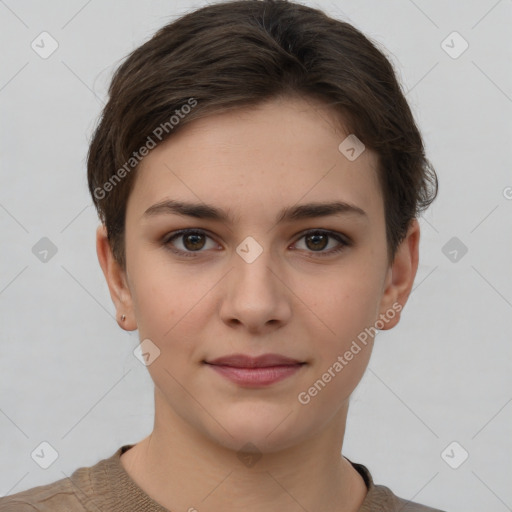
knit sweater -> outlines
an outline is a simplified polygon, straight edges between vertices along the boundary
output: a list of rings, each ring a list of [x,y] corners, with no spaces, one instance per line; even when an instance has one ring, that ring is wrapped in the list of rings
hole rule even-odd
[[[122,445],[114,454],[90,467],[81,467],[74,471],[71,476],[46,485],[39,486],[0,498],[0,512],[132,512],[170,512],[155,501],[140,488],[132,479],[121,464],[120,456],[134,444]],[[368,469],[363,465],[351,462],[354,468],[360,473],[366,484],[368,492],[359,512],[442,512],[442,511],[398,498],[385,486],[375,485]]]

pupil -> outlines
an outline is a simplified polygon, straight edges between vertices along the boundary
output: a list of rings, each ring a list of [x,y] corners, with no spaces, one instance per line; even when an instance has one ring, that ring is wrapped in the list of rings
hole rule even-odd
[[[310,235],[306,238],[310,239],[308,240],[322,238],[324,239],[324,244],[322,244],[322,247],[315,246],[317,247],[315,248],[319,248],[321,249],[325,248],[326,244],[325,243],[327,237],[325,235],[321,234],[312,234],[314,235]],[[314,243],[316,243],[315,241]]]
[[[198,234],[190,234],[185,236],[185,245],[189,250],[200,249],[201,247],[200,241],[198,247],[197,242],[198,237],[199,239],[204,235]],[[187,243],[190,239],[194,240],[194,237],[196,240],[192,242],[192,244]]]

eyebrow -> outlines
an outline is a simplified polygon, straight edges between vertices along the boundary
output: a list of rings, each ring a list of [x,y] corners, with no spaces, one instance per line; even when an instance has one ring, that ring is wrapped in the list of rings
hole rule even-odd
[[[276,217],[275,224],[294,221],[328,216],[353,215],[368,220],[368,215],[364,210],[355,205],[341,201],[334,201],[330,202],[315,202],[283,208]],[[230,214],[214,206],[203,203],[195,203],[173,200],[165,200],[149,207],[143,214],[143,218],[147,218],[165,214],[169,215],[172,214],[182,216],[219,221],[234,224],[233,219]]]

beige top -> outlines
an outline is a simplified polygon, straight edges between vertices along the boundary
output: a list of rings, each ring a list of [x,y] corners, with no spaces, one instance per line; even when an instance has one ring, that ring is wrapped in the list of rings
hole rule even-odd
[[[102,460],[91,467],[82,467],[74,471],[71,476],[46,485],[36,487],[0,498],[0,512],[71,512],[75,511],[86,512],[169,512],[141,489],[131,478],[122,465],[120,459],[121,454],[135,445],[122,445],[111,457]],[[386,487],[374,484],[369,471],[365,466],[351,462],[353,466],[362,476],[369,490],[359,512],[442,512],[442,511],[398,498]]]

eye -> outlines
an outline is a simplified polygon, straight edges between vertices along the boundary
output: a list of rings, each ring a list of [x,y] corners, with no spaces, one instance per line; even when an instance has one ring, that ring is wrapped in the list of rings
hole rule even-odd
[[[302,235],[299,240],[305,239],[306,250],[311,249],[312,252],[321,257],[328,256],[339,253],[351,244],[350,240],[338,233],[324,230],[310,230]],[[324,250],[328,245],[328,239],[333,239],[338,242],[338,246],[326,251]]]
[[[173,252],[188,257],[194,257],[196,252],[201,252],[201,249],[205,247],[205,239],[212,239],[203,230],[196,230],[186,229],[173,233],[172,236],[165,238],[163,244]],[[181,244],[184,249],[176,249],[174,243],[170,243],[177,239],[181,240]]]
[[[294,245],[296,245],[300,240],[305,239],[306,251],[313,253],[317,256],[321,257],[328,256],[339,253],[347,247],[351,245],[351,240],[339,233],[330,231],[317,229],[303,233],[302,235]],[[213,243],[213,239],[202,230],[194,229],[185,229],[172,233],[163,239],[163,245],[174,253],[187,257],[195,257],[197,252],[203,252],[202,249],[208,249],[206,241],[210,239]],[[329,245],[328,240],[334,239],[339,245],[326,251],[325,248]],[[180,244],[181,248],[175,246]],[[215,242],[211,248],[215,247]],[[180,241],[177,245],[176,240]]]

